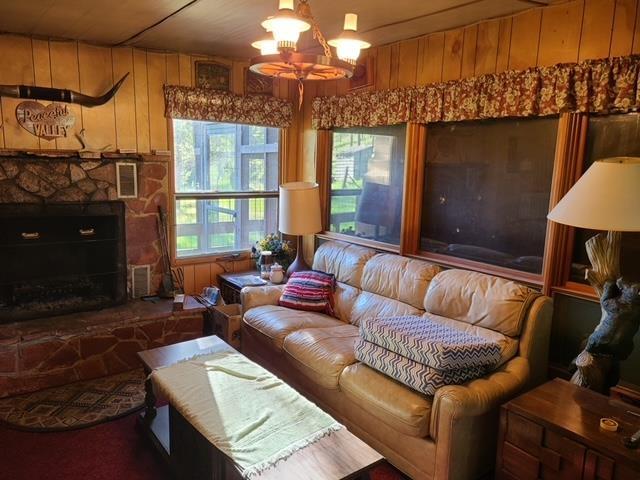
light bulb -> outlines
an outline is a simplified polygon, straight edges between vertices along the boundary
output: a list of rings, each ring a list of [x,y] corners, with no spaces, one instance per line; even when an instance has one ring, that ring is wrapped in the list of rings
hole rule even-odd
[[[339,59],[353,63],[356,62],[360,54],[361,48],[362,50],[361,42],[357,40],[342,39],[336,44],[337,55]]]
[[[300,33],[309,30],[311,25],[297,16],[293,10],[293,0],[280,0],[280,9],[276,15],[262,22],[262,26],[268,31],[272,32],[275,40],[279,49],[295,49]]]
[[[252,43],[251,46],[259,50],[260,50],[261,55],[270,55],[278,53],[277,43],[275,39],[271,36],[261,39]]]
[[[340,36],[334,39],[328,41],[329,45],[334,46],[336,49],[338,58],[351,64],[355,64],[360,54],[360,50],[371,47],[369,43],[362,40],[360,38],[356,32],[357,28],[357,15],[350,13],[345,14],[344,29]]]

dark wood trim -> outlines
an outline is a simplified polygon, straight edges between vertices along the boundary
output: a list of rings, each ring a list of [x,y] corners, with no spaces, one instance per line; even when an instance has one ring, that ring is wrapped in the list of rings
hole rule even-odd
[[[538,274],[529,273],[476,261],[420,250],[415,254],[407,254],[408,257],[429,261],[447,267],[459,268],[471,270],[525,283],[538,287],[542,287],[542,276]]]
[[[599,302],[599,299],[594,289],[591,285],[583,284],[569,281],[564,283],[563,285],[557,286],[552,287],[552,292],[574,297],[595,302]]]
[[[322,225],[325,230],[329,229],[330,212],[331,167],[332,144],[333,136],[331,130],[316,130],[316,153],[315,157],[316,163],[316,177],[319,188]]]
[[[315,235],[319,238],[327,240],[334,240],[341,241],[374,249],[391,253],[399,254],[400,250],[400,246],[385,243],[363,238],[328,231],[324,231]]]
[[[550,198],[549,211],[560,201],[573,185],[577,178],[577,172],[581,171],[586,143],[586,136],[588,124],[588,117],[584,114],[565,113],[560,116],[558,128],[552,185]],[[567,279],[570,265],[571,235],[567,226],[548,221],[545,243],[545,250],[543,268],[543,292],[546,296],[551,294],[553,287],[563,284]]]
[[[405,155],[405,163],[402,216],[400,250],[401,255],[414,254],[418,251],[420,241],[423,194],[427,135],[427,126],[423,124],[407,123]]]

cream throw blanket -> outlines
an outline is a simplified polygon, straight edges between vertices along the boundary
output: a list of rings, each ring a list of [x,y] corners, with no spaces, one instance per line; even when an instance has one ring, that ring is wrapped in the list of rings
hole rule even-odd
[[[198,357],[154,371],[151,376],[155,387],[199,432],[236,464],[244,477],[249,478],[285,459],[292,454],[342,427],[334,419],[274,375],[235,351],[227,351]]]

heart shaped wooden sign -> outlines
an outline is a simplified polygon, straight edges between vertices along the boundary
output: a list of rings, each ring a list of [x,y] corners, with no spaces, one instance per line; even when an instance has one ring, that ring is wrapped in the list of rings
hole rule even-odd
[[[19,103],[16,109],[16,118],[21,126],[32,134],[47,140],[51,140],[58,137],[67,137],[71,130],[75,122],[75,118],[69,109],[68,105],[62,104],[52,103],[46,106],[34,101],[27,101]]]

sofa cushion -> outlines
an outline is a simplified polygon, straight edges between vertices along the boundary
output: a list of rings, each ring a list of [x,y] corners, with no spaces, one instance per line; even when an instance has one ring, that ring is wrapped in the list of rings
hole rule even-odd
[[[250,309],[244,315],[243,321],[245,325],[260,333],[267,338],[272,347],[278,351],[282,351],[285,337],[292,332],[298,330],[305,328],[316,328],[344,325],[341,321],[321,313],[300,311],[278,306],[269,305],[265,305]]]
[[[480,377],[488,371],[488,367],[468,367],[451,370],[439,370],[406,357],[360,338],[356,343],[355,348],[356,359],[381,372],[403,383],[413,389],[428,395],[434,395],[437,389],[447,385],[461,384],[469,380]]]
[[[425,294],[431,280],[441,269],[439,267],[423,261],[411,259],[391,254],[379,254],[369,260],[364,267],[361,285],[362,290],[400,301],[419,309],[423,308]]]
[[[495,366],[500,359],[500,347],[498,343],[457,329],[441,323],[432,321],[427,317],[415,316],[402,316],[373,319],[363,319],[360,326],[360,331],[362,339],[408,358],[422,364],[441,370],[449,370],[468,367]]]
[[[427,312],[500,332],[506,335],[514,337],[520,334],[524,317],[530,304],[539,294],[532,289],[515,282],[480,273],[453,269],[438,273],[430,283],[424,302],[424,307]]]
[[[421,315],[423,311],[405,303],[372,293],[364,291],[362,291],[355,301],[351,313],[350,322],[355,325],[359,325],[361,320],[365,318],[377,318],[408,315]]]
[[[284,350],[293,366],[316,383],[328,389],[337,389],[339,377],[345,367],[356,362],[354,350],[354,345],[359,336],[358,327],[346,324],[341,326],[322,328],[314,328],[298,330],[288,335],[284,341]]]
[[[374,250],[354,245],[344,242],[330,241],[319,246],[314,256],[313,269],[331,273],[336,276],[337,281],[342,282],[357,288],[361,288],[361,280],[363,269],[368,260],[376,254]]]
[[[357,297],[361,294],[361,290],[344,283],[338,282],[334,294],[334,312],[336,317],[346,323],[350,322],[352,310]]]
[[[414,391],[385,375],[361,363],[356,363],[345,368],[340,376],[339,383],[340,388],[350,400],[374,417],[401,433],[416,437],[424,437],[428,435],[432,403],[432,398]]]
[[[489,329],[440,316],[429,313],[425,313],[423,316],[433,322],[436,322],[441,324],[484,339],[488,341],[497,343],[500,348],[500,358],[495,368],[499,367],[515,356],[518,352],[520,342],[518,338],[509,337],[499,332]]]

